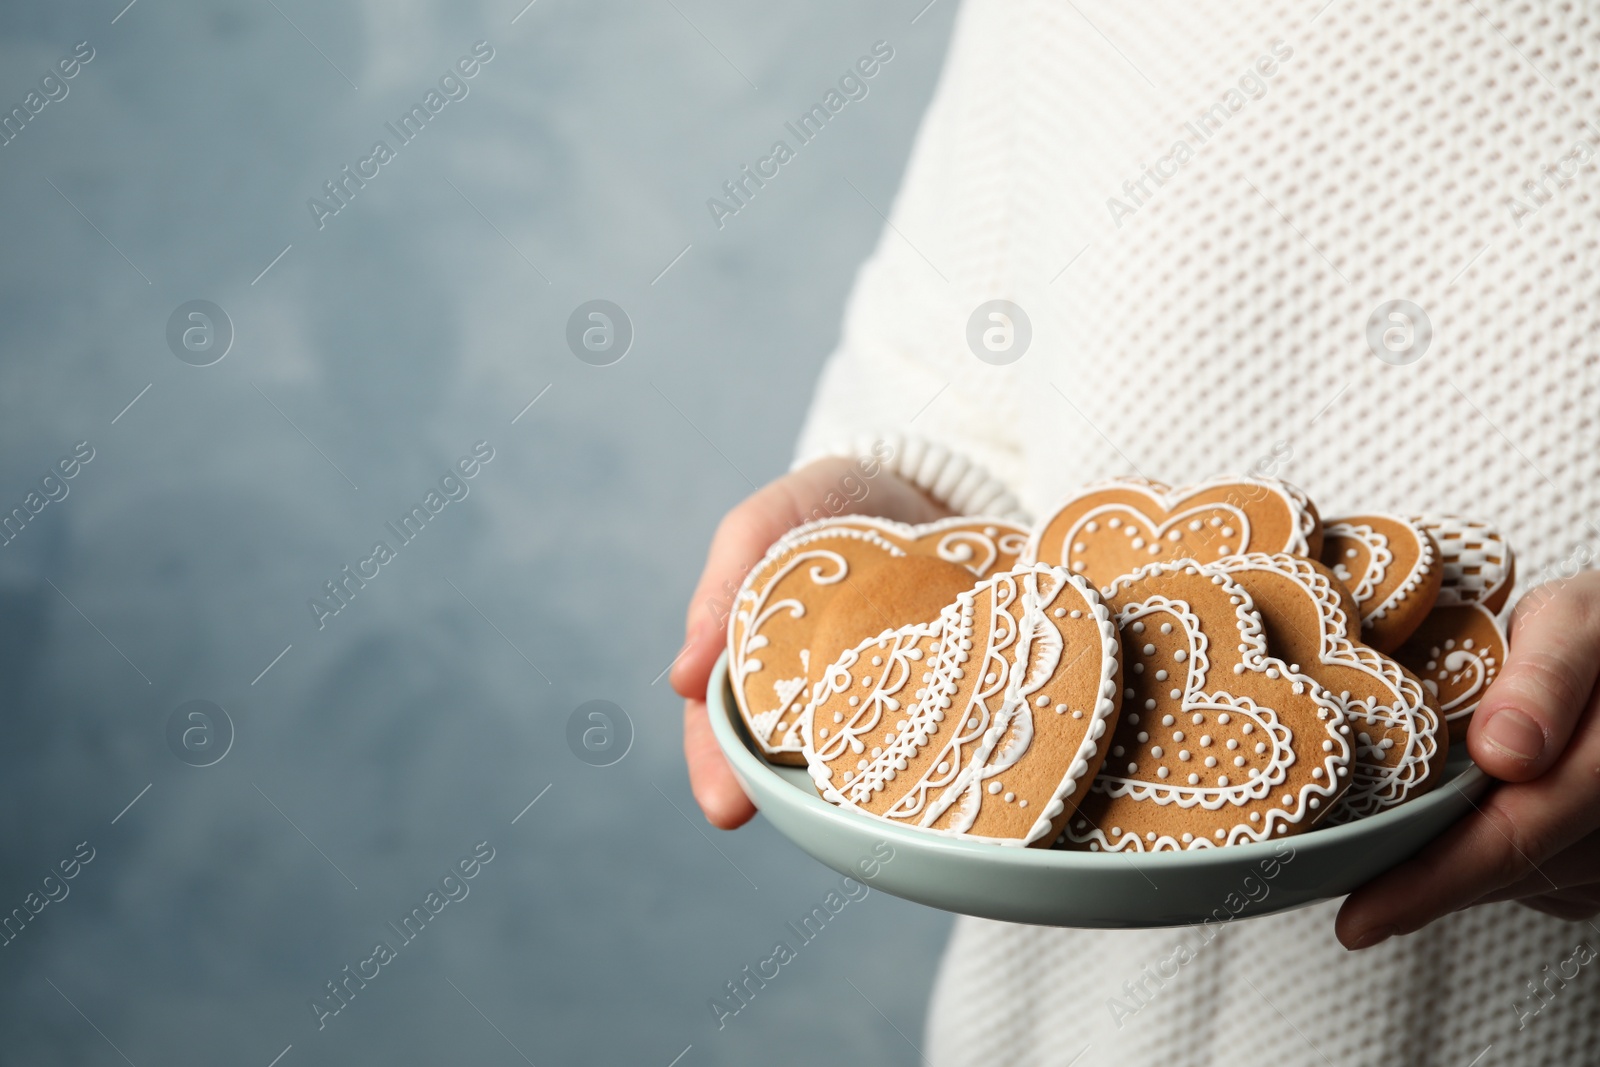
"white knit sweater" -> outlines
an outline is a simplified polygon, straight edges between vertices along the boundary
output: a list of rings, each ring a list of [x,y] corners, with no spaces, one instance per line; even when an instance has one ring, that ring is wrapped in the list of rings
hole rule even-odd
[[[1523,588],[1570,561],[1600,556],[1600,173],[1600,18],[1576,4],[1359,0],[1118,4],[1104,0],[968,0],[891,220],[852,295],[840,348],[826,367],[798,454],[802,461],[886,431],[929,444],[904,471],[953,502],[1040,510],[1083,481],[1136,472],[1173,483],[1251,469],[1299,483],[1328,515],[1355,508],[1458,512],[1498,521],[1519,548]],[[1588,965],[1534,1016],[1530,989],[1600,931],[1505,904],[1472,909],[1358,955],[1338,947],[1331,904],[1229,927],[1118,1028],[1106,1000],[1193,935],[1185,931],[1083,932],[960,920],[936,989],[923,1050],[933,1064],[1307,1064],[1578,1064],[1600,1056],[1600,963]],[[1032,344],[1017,363],[993,367],[968,350],[967,317],[992,298],[1015,300],[1031,319]],[[1367,319],[1390,299],[1422,307],[1433,332],[1421,360],[1397,367],[1373,356]],[[944,464],[982,466],[1000,486]]]

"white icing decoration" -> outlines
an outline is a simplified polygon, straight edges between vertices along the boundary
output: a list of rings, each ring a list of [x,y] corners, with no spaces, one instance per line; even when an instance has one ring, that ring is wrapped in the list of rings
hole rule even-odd
[[[1343,563],[1338,564],[1336,572],[1340,580],[1348,584],[1354,579],[1355,583],[1351,592],[1358,605],[1365,606],[1371,601],[1378,585],[1382,584],[1394,557],[1386,536],[1372,529],[1370,525],[1339,521],[1325,523],[1324,532],[1326,538],[1336,537],[1360,542],[1367,552],[1368,560],[1364,570],[1357,579]],[[1382,604],[1372,610],[1380,614],[1370,614],[1362,619],[1380,617],[1383,609]],[[1352,547],[1346,554],[1353,559],[1359,551]]]
[[[1441,549],[1442,581],[1438,604],[1486,603],[1497,598],[1509,579],[1513,568],[1513,553],[1498,529],[1489,523],[1452,516],[1422,516],[1414,520],[1434,537]]]
[[[1227,516],[1228,539],[1238,535],[1239,541],[1231,550],[1242,552],[1255,550],[1282,551],[1306,556],[1317,521],[1306,496],[1290,484],[1275,479],[1245,476],[1219,478],[1188,487],[1173,488],[1141,478],[1116,479],[1087,486],[1068,497],[1052,512],[1052,517],[1034,527],[1023,559],[1057,561],[1081,572],[1078,543],[1090,543],[1083,535],[1095,533],[1102,520],[1108,528],[1136,527],[1144,540],[1155,540],[1185,526],[1198,533],[1198,517],[1210,516],[1213,528],[1223,526],[1223,515]],[[1251,525],[1240,503],[1241,494],[1230,493],[1224,499],[1179,510],[1188,501],[1219,488],[1248,488],[1257,503],[1273,497],[1291,516],[1294,530],[1286,544],[1253,545]],[[1075,518],[1066,532],[1051,535],[1051,544],[1046,552],[1042,539],[1058,517],[1084,499],[1112,489],[1136,493],[1166,517],[1159,522],[1135,505],[1120,503],[1097,504]]]
[[[1440,711],[1448,723],[1464,720],[1473,714],[1484,693],[1498,674],[1506,641],[1504,629],[1499,618],[1491,613],[1479,602],[1450,607],[1452,611],[1469,610],[1480,617],[1482,623],[1498,635],[1498,648],[1492,646],[1470,647],[1470,639],[1455,649],[1453,640],[1431,648],[1422,679],[1423,684],[1440,703]],[[1441,698],[1447,688],[1452,694],[1448,700]]]
[[[1021,846],[1044,838],[1087,773],[1114,706],[1120,646],[1110,614],[1089,585],[1062,569],[1033,564],[995,575],[963,595],[933,623],[886,632],[880,639],[889,643],[888,664],[858,715],[830,739],[802,732],[809,772],[826,800],[887,820],[948,835]],[[1027,757],[1036,727],[1033,708],[1050,706],[1049,694],[1029,700],[1063,669],[1063,627],[1092,627],[1098,634],[1099,676],[1089,722],[1082,711],[1050,722],[1081,722],[1079,749],[1048,798],[1033,797],[1034,805],[1016,804],[1039,812],[1024,837],[999,838],[971,835],[985,798],[1003,792],[998,776]],[[857,776],[834,783],[832,766],[865,746],[847,738],[882,732],[890,696],[914,685],[909,671],[896,668],[903,648],[921,642],[932,646],[917,699],[905,701],[896,729]],[[860,649],[826,669],[808,710],[834,707],[833,697],[851,687]],[[963,692],[956,665],[975,646],[982,666]],[[936,726],[959,692],[965,706],[952,710],[959,727],[940,731]],[[1071,623],[1051,621],[1062,617],[1050,609],[1059,599],[1075,605]],[[892,771],[908,769],[914,760],[924,769],[895,780]],[[976,617],[981,592],[990,617]]]
[[[762,687],[755,684],[766,666],[756,654],[769,644],[760,631],[777,614],[795,620],[805,617],[806,606],[791,595],[769,604],[771,591],[798,566],[802,556],[818,564],[809,574],[816,585],[831,585],[842,579],[847,565],[840,553],[827,551],[825,543],[842,539],[873,545],[896,559],[910,554],[906,546],[928,541],[935,555],[963,565],[980,577],[1003,556],[1017,557],[1026,549],[1027,531],[1007,520],[958,516],[914,526],[876,517],[850,516],[809,522],[787,533],[770,547],[762,561],[749,572],[735,599],[728,630],[729,679],[750,731],[763,753],[802,753],[798,715],[805,703],[804,687],[812,671],[810,662],[801,663],[806,676],[794,692],[792,676],[771,681],[774,702],[762,697]],[[810,653],[801,650],[803,662]]]
[[[1181,784],[1169,784],[1165,767],[1157,767],[1155,780],[1126,778],[1103,771],[1090,788],[1094,792],[1185,809],[1216,811],[1250,802],[1272,804],[1272,791],[1285,782],[1296,757],[1288,726],[1279,721],[1275,709],[1260,707],[1251,699],[1208,686],[1210,665],[1206,637],[1189,606],[1157,596],[1124,606],[1117,617],[1124,623],[1159,610],[1169,611],[1188,637],[1190,669],[1180,708],[1184,715],[1204,714],[1224,729],[1236,721],[1238,733],[1260,737],[1256,750],[1264,759],[1261,767],[1251,767],[1246,782],[1220,778],[1210,785],[1195,771],[1193,785],[1186,774]],[[1299,788],[1300,803],[1274,805],[1227,829],[1216,830],[1216,842],[1198,835],[1187,844],[1165,834],[1150,844],[1135,835],[1114,840],[1092,827],[1068,827],[1068,840],[1106,851],[1155,851],[1263,840],[1307,819],[1310,798],[1334,796],[1338,786],[1314,780]],[[1215,582],[1229,586],[1235,610],[1235,627],[1241,648],[1241,669],[1264,674],[1270,665],[1286,672],[1286,665],[1267,656],[1260,620],[1247,593],[1228,579],[1222,564],[1209,565],[1178,561],[1149,565],[1117,580],[1107,592],[1112,597],[1150,576],[1183,572],[1210,575]],[[1321,761],[1331,774],[1344,772],[1351,756],[1348,744],[1335,732],[1335,749]],[[1314,684],[1307,692],[1329,716],[1325,727],[1335,730],[1343,723],[1343,712]]]
[[[1361,817],[1403,802],[1425,784],[1439,748],[1440,716],[1428,707],[1421,686],[1393,660],[1347,638],[1348,627],[1342,598],[1323,573],[1306,561],[1282,555],[1254,554],[1218,565],[1231,573],[1260,569],[1290,578],[1309,593],[1322,627],[1318,657],[1322,663],[1360,672],[1387,696],[1381,703],[1375,695],[1356,701],[1348,690],[1328,695],[1353,723],[1386,735],[1376,744],[1356,738],[1350,786],[1329,818],[1333,824]],[[1395,734],[1402,746],[1396,759],[1373,760],[1374,754],[1395,748]],[[1323,751],[1333,751],[1333,741],[1323,741]],[[1298,663],[1288,669],[1298,675]],[[1313,679],[1304,678],[1305,684],[1314,685]]]
[[[730,624],[730,648],[729,678],[736,692],[749,693],[748,678],[765,666],[754,654],[769,643],[759,631],[776,613],[787,612],[790,618],[799,619],[805,615],[807,607],[798,599],[790,597],[767,603],[767,594],[786,576],[806,564],[812,564],[807,573],[814,585],[829,585],[843,580],[848,575],[848,562],[836,551],[817,549],[797,552],[769,577],[760,591],[741,590],[734,620]],[[747,722],[751,733],[765,751],[777,751],[782,747],[773,743],[773,732],[778,723],[794,705],[794,700],[805,687],[806,679],[802,678],[774,681],[774,691],[779,701],[777,706],[747,714]],[[904,555],[904,551],[884,541],[881,545],[893,555]],[[743,641],[733,642],[734,635],[742,630]]]

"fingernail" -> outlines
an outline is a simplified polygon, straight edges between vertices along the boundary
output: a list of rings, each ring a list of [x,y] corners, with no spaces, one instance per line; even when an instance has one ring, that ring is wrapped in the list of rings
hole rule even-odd
[[[1389,939],[1397,932],[1395,927],[1391,925],[1386,925],[1368,931],[1357,938],[1350,946],[1351,952],[1372,947]]]
[[[1514,759],[1531,762],[1539,758],[1545,747],[1545,734],[1534,721],[1521,712],[1511,708],[1498,711],[1489,721],[1484,731],[1484,740],[1495,749]]]

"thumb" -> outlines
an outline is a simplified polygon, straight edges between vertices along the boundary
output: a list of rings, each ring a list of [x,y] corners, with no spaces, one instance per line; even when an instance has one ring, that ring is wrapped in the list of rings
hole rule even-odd
[[[1589,573],[1569,581],[1539,586],[1518,604],[1505,666],[1482,700],[1469,726],[1467,744],[1474,761],[1492,776],[1505,781],[1526,781],[1543,775],[1559,758],[1587,704],[1600,669],[1600,574]]]
[[[764,556],[771,544],[794,524],[785,495],[773,494],[770,486],[744,501],[724,518],[712,540],[705,566],[690,601],[685,628],[685,644],[669,676],[673,688],[686,699],[704,701],[709,675],[725,643],[728,619],[738,590],[746,575]]]

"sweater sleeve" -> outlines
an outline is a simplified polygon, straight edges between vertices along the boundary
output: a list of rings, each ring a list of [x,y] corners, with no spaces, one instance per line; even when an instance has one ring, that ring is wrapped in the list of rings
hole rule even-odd
[[[1012,87],[996,83],[992,68],[980,79],[969,56],[973,48],[995,46],[957,28],[954,47],[916,139],[903,183],[874,253],[862,267],[847,305],[840,343],[825,365],[797,446],[796,466],[826,455],[894,451],[884,464],[958,512],[1025,518],[1016,494],[1023,472],[1016,366],[997,366],[979,359],[967,345],[968,320],[980,303],[1012,295],[1005,244],[991,236],[1004,230],[1007,190],[990,169],[955,165],[960,157],[998,149],[1013,133],[1001,103]],[[863,215],[873,219],[878,206],[858,203]]]

